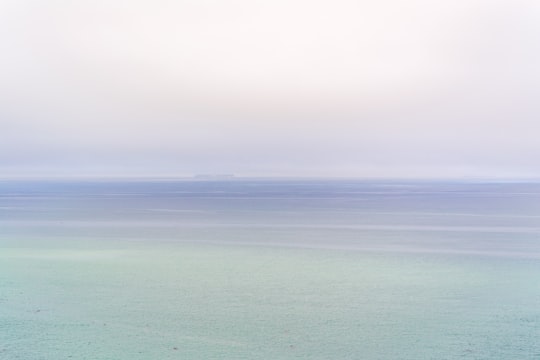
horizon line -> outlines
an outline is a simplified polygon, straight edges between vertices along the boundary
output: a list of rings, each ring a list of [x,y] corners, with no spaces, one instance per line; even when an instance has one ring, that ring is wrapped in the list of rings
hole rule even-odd
[[[321,180],[336,181],[375,181],[388,182],[403,181],[412,182],[435,181],[464,182],[531,182],[533,183],[540,182],[540,177],[536,176],[419,176],[415,177],[395,176],[355,176],[351,175],[329,176],[297,175],[246,175],[224,174],[158,175],[115,175],[97,174],[93,175],[84,174],[80,175],[0,175],[0,181],[67,181],[71,180],[78,181],[166,181],[227,182],[258,180],[288,181],[292,180],[311,181]]]

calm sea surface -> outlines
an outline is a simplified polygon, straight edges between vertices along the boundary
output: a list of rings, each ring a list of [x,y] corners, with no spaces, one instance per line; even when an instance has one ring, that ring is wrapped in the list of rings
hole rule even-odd
[[[509,183],[318,181],[234,181],[140,181],[0,182],[0,359],[47,360],[74,359],[102,360],[209,359],[283,360],[288,359],[540,359],[540,184]]]

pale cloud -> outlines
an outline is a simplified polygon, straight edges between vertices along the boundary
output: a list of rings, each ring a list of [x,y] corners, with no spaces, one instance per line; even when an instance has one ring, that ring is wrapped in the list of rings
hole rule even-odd
[[[540,165],[534,156],[540,149],[534,135],[538,132],[540,76],[540,6],[534,1],[489,1],[485,0],[427,1],[278,0],[274,1],[233,0],[211,1],[61,1],[1,0],[0,5],[0,151],[0,169],[10,173],[22,172],[187,174],[194,172],[234,172],[258,175],[401,176],[538,176]]]

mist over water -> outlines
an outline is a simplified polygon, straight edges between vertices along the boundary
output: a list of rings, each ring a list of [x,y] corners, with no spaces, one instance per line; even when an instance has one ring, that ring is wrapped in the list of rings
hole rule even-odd
[[[540,2],[531,0],[375,1],[326,0],[64,1],[0,0],[0,312],[0,360],[159,360],[176,359],[315,360],[540,359],[540,156],[538,95],[540,91]],[[492,179],[488,181],[438,181],[434,179]],[[321,180],[326,178],[371,180]]]
[[[540,184],[530,183],[482,183],[478,182],[285,180],[185,181],[160,180],[156,181],[4,181],[0,183],[0,356],[4,359],[177,359],[329,359],[510,359],[534,359],[540,356],[540,311],[537,305],[540,300]]]

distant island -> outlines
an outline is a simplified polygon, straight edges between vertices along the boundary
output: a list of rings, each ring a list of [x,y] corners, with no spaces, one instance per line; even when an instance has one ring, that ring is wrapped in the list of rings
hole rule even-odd
[[[194,177],[195,179],[204,180],[230,180],[235,178],[235,174],[195,174]]]

